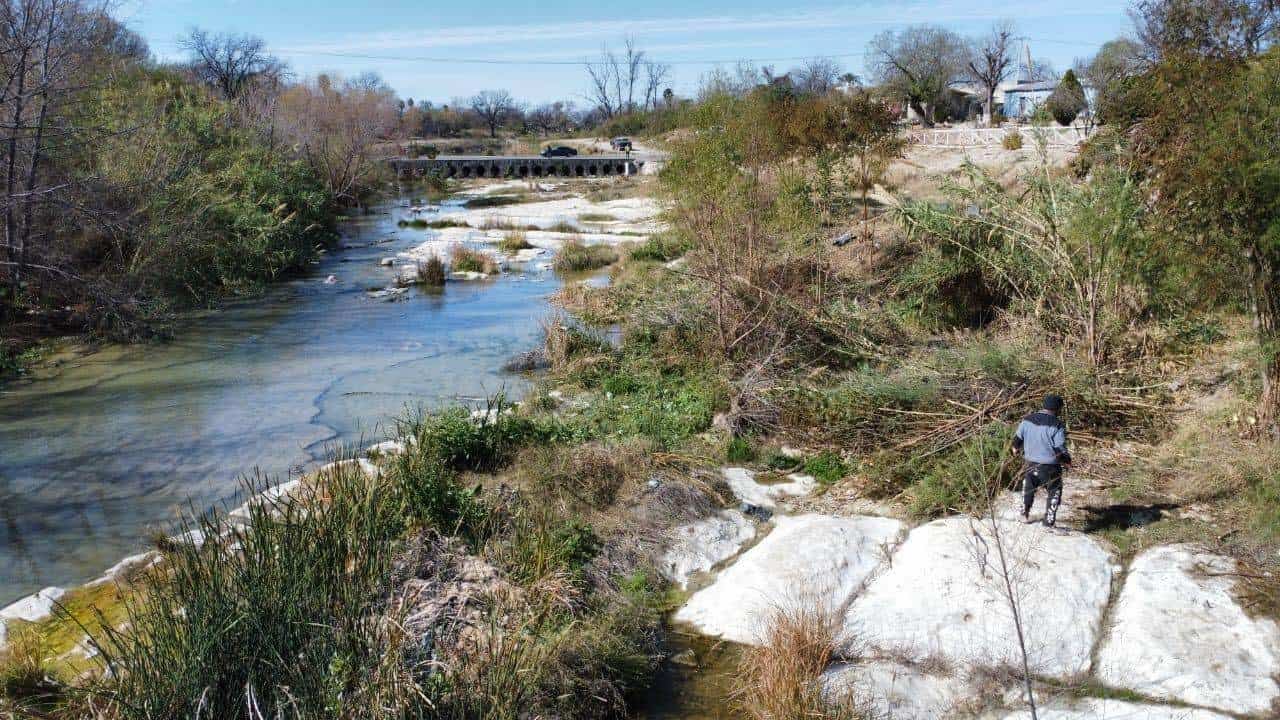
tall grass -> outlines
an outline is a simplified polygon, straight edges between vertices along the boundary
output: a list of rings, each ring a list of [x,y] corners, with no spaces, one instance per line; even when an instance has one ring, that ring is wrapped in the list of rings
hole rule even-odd
[[[618,261],[618,254],[616,250],[606,245],[586,245],[580,240],[575,238],[565,242],[556,257],[553,264],[555,270],[562,272],[578,272],[600,268]]]
[[[109,629],[93,642],[110,674],[97,689],[121,718],[236,717],[255,707],[267,717],[327,717],[344,708],[349,717],[382,717],[379,705],[401,705],[406,698],[383,696],[390,689],[377,681],[390,653],[372,622],[404,528],[400,496],[386,483],[372,482],[351,463],[325,475],[322,500],[308,503],[266,502],[250,503],[247,521],[240,525],[207,515],[195,524],[208,540],[201,545],[176,542],[166,553],[164,565],[141,596],[128,602],[128,629]]]
[[[514,230],[506,233],[498,244],[499,251],[509,254],[514,254],[519,251],[525,249],[529,249],[533,247],[528,241],[527,233],[521,230]]]
[[[472,272],[490,275],[498,273],[499,268],[495,259],[483,252],[462,246],[457,246],[452,251],[450,256],[451,268],[453,272]]]
[[[747,649],[740,662],[738,687],[735,693],[736,704],[744,717],[754,720],[808,720],[815,717],[830,720],[859,720],[866,717],[854,700],[839,700],[825,697],[819,678],[832,661],[837,643],[837,633],[840,626],[839,614],[824,607],[821,602],[810,599],[777,608],[768,620],[763,644]]]

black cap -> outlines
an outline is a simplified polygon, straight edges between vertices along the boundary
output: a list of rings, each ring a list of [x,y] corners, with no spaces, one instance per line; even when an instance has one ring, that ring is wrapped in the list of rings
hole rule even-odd
[[[1048,394],[1043,401],[1043,407],[1048,410],[1055,411],[1060,411],[1064,405],[1064,401],[1061,396],[1054,394]]]

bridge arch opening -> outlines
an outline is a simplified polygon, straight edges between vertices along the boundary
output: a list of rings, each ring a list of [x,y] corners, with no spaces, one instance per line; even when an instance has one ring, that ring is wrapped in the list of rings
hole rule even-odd
[[[527,177],[529,173],[529,167],[525,165],[520,165],[518,171],[519,177]]]
[[[494,179],[499,178],[501,173],[500,168],[496,165],[492,165],[489,169],[489,177]]]
[[[582,177],[585,175],[585,171],[584,166],[578,164],[575,168],[575,175],[578,177]]]
[[[602,166],[602,174],[606,176],[611,175],[613,166],[607,163]]]
[[[543,177],[543,168],[540,164],[533,167],[533,175],[536,177]]]
[[[598,175],[598,167],[594,164],[588,167],[588,175],[593,177]]]
[[[472,168],[469,166],[463,166],[461,169],[461,178],[470,178],[471,176]]]

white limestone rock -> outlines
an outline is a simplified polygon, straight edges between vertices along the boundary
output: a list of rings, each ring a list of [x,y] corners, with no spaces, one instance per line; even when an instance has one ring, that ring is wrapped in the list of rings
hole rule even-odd
[[[65,595],[65,589],[56,586],[45,588],[31,595],[25,597],[7,606],[0,610],[0,621],[20,620],[30,622],[38,622],[51,617],[56,602]]]
[[[738,510],[725,510],[675,529],[671,543],[661,559],[661,572],[670,580],[685,589],[692,575],[706,571],[737,553],[742,546],[755,536],[755,527],[751,520]]]
[[[1236,565],[1232,559],[1204,552],[1189,544],[1156,547],[1139,554],[1133,561],[1111,617],[1110,629],[1099,654],[1098,678],[1108,685],[1130,689],[1151,697],[1215,708],[1238,714],[1263,714],[1280,706],[1280,633],[1274,620],[1249,618],[1234,595]]]
[[[406,447],[404,442],[400,440],[387,440],[369,446],[365,450],[366,455],[370,457],[391,456],[396,456],[406,453]]]
[[[1136,703],[1107,699],[1085,698],[1070,704],[1050,704],[1036,708],[1039,720],[1231,720],[1228,716],[1204,709]],[[1000,720],[1031,720],[1030,711],[1021,710],[998,716]]]
[[[693,625],[701,632],[740,643],[757,644],[761,641],[768,620],[776,610],[797,604],[840,612],[882,564],[906,529],[898,520],[876,517],[836,517],[821,515],[777,516],[774,531],[720,574],[712,585],[694,594],[676,614],[675,620]]]
[[[105,582],[119,580],[132,574],[152,567],[163,560],[163,556],[157,551],[153,550],[125,557],[110,568],[100,577],[88,584],[93,585],[101,584]],[[203,534],[196,529],[180,537],[186,538],[194,533],[200,536],[200,542],[203,543]]]
[[[490,276],[485,273],[473,271],[454,271],[449,274],[453,279],[469,281],[486,279]]]
[[[833,701],[853,699],[856,707],[866,710],[869,717],[890,718],[897,720],[942,720],[960,715],[958,710],[971,700],[974,692],[964,679],[954,674],[941,675],[927,673],[917,668],[887,660],[873,660],[855,664],[837,664],[827,669],[820,678],[824,694]]]
[[[392,267],[395,263],[395,259],[392,257],[385,257],[380,260],[380,265],[384,267]]]
[[[1019,665],[1021,660],[999,558],[989,522],[959,517],[935,521],[912,531],[892,559],[891,568],[877,578],[851,606],[845,620],[842,640],[846,655],[867,648],[916,662],[938,657],[954,667]],[[1071,678],[1087,673],[1109,595],[1113,570],[1110,556],[1093,540],[1080,534],[1048,530],[1040,526],[1000,521],[999,529],[1024,624],[1030,667],[1035,674],[1058,678]]]
[[[722,469],[723,475],[731,490],[739,501],[772,510],[777,509],[777,499],[807,495],[816,487],[817,481],[810,475],[790,474],[786,483],[763,484],[757,481],[753,472],[744,468],[731,467]]]

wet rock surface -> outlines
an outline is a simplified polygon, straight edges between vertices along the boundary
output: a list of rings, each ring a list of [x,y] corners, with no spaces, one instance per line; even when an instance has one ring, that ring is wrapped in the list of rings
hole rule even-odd
[[[710,570],[717,564],[735,555],[741,547],[755,536],[756,528],[751,519],[738,510],[722,510],[710,516],[676,528],[667,551],[662,555],[660,569],[668,579],[683,588],[687,588],[689,581],[693,575]]]

